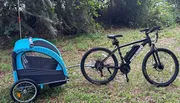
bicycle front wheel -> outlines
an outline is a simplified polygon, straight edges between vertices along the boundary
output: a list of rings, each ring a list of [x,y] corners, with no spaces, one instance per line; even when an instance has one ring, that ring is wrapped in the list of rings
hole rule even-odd
[[[105,48],[94,48],[86,52],[81,61],[81,71],[84,77],[90,82],[96,84],[105,84],[113,80],[117,73],[118,69],[114,68],[118,66],[118,62],[117,59],[113,53],[109,50]],[[111,54],[113,55],[110,55]]]
[[[143,74],[146,79],[149,83],[154,85],[158,87],[164,87],[170,85],[176,78],[178,74],[179,70],[179,65],[178,61],[176,57],[170,50],[162,48],[158,48],[157,50],[151,51],[146,55],[144,59],[142,64],[142,68]]]

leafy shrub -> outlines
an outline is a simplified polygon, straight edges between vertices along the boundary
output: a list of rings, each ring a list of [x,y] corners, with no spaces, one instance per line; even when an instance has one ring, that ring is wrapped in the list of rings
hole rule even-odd
[[[169,2],[164,2],[164,0],[152,0],[151,5],[148,11],[148,15],[146,17],[146,22],[144,22],[143,26],[149,26],[147,27],[156,25],[165,26],[169,26],[175,24],[175,20],[176,18],[175,13],[173,8],[173,4],[172,6]]]

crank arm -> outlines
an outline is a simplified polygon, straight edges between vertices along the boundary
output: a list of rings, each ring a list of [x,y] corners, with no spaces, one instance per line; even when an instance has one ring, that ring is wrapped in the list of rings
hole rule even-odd
[[[125,74],[127,82],[129,82],[128,74]]]

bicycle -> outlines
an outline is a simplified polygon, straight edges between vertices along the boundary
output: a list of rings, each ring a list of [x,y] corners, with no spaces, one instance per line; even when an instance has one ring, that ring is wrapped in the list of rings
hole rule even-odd
[[[81,63],[81,71],[84,77],[90,82],[96,84],[106,84],[110,82],[110,81],[114,79],[117,73],[118,69],[125,75],[127,82],[129,82],[128,74],[131,70],[130,66],[131,62],[147,44],[149,44],[150,50],[145,56],[142,63],[142,71],[145,78],[149,83],[158,87],[164,87],[170,85],[176,78],[178,74],[179,70],[179,65],[178,60],[174,53],[171,51],[165,48],[156,48],[155,44],[158,40],[158,32],[163,29],[160,28],[162,27],[156,26],[151,29],[149,28],[145,28],[147,29],[140,30],[140,32],[144,32],[146,36],[144,39],[136,41],[126,44],[120,46],[118,41],[117,38],[122,37],[124,36],[122,35],[108,35],[107,37],[112,40],[112,45],[114,45],[115,49],[111,51],[109,49],[100,47],[90,49],[90,50],[86,52],[82,58]],[[120,49],[124,47],[131,46],[129,45],[133,45],[129,51],[128,51],[124,57],[123,57],[121,52]],[[121,62],[119,65],[115,53],[117,50],[120,57]],[[155,32],[155,41],[153,42],[152,38],[148,35],[153,32]],[[139,44],[141,45],[136,45]]]

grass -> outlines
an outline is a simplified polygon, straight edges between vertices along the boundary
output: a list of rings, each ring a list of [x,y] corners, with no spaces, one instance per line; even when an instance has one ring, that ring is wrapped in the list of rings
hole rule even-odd
[[[127,83],[125,77],[118,72],[118,73],[113,81],[106,85],[95,85],[88,82],[82,75],[79,67],[71,68],[68,69],[70,81],[66,84],[60,87],[50,88],[46,86],[43,90],[40,91],[40,94],[35,102],[36,103],[68,103],[66,102],[75,103],[131,103],[168,103],[178,103],[180,100],[180,76],[169,86],[164,88],[158,88],[151,85],[147,82],[143,76],[141,68],[141,64],[144,56],[148,51],[149,47],[146,47],[133,61],[131,65],[131,72],[129,73],[129,77],[130,81]],[[93,47],[108,47],[111,51],[114,47],[111,44],[111,40],[106,38],[107,34],[123,34],[124,37],[119,39],[121,45],[122,44],[127,43],[136,40],[143,39],[144,34],[140,33],[138,29],[130,29],[124,28],[122,29],[112,29],[108,30],[103,33],[92,34],[72,36],[61,37],[56,40],[55,44],[60,50],[63,58],[67,66],[79,64],[82,57],[87,50]],[[0,103],[12,103],[11,99],[9,95],[9,90],[13,83],[11,61],[11,54],[12,48],[7,50],[0,50]],[[160,32],[160,37],[158,42],[157,47],[162,47],[167,48],[174,52],[180,60],[180,26],[175,28],[167,28]],[[126,48],[122,50],[124,56],[127,53],[125,52],[131,48]]]

